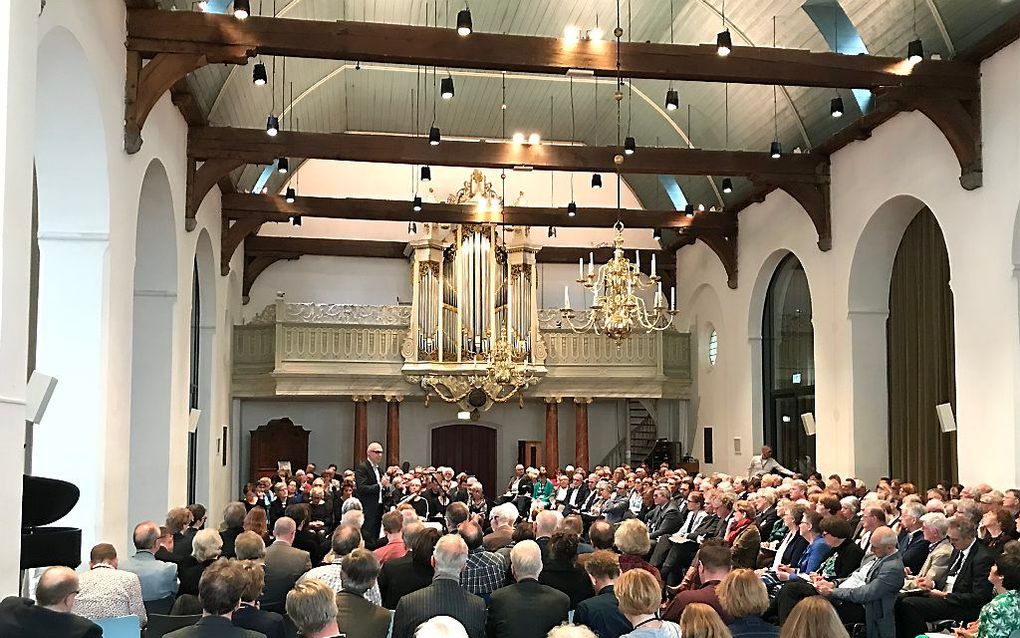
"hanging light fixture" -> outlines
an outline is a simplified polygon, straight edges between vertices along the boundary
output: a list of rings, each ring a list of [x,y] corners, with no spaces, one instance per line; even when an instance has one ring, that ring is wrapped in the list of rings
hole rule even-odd
[[[723,30],[717,34],[716,45],[717,43],[717,54],[722,57],[726,57],[731,53],[732,47],[732,37],[727,25],[725,10],[725,0],[722,1],[722,24]]]
[[[657,241],[662,239],[662,232],[660,228],[654,228],[652,233],[653,239]]]
[[[633,155],[636,151],[636,142],[635,138],[631,136],[626,136],[624,144],[624,153],[627,155]]]
[[[568,217],[572,218],[576,216],[577,211],[577,207],[576,202],[572,201],[568,203],[567,210]]]
[[[253,66],[253,84],[257,86],[262,86],[268,83],[268,79],[267,70],[264,64],[260,61]]]
[[[456,22],[458,35],[465,36],[472,34],[473,29],[471,12],[466,4],[464,9],[458,12]]]
[[[420,172],[420,181],[425,182],[431,182],[431,171],[429,166],[422,166]]]
[[[678,91],[671,88],[667,90],[665,101],[665,106],[668,111],[676,111],[679,107],[679,102]]]
[[[548,231],[548,237],[552,238],[557,236],[557,232],[555,227],[553,226],[549,226]]]
[[[250,0],[234,0],[233,5],[234,9],[233,10],[234,17],[240,20],[243,20],[248,18],[250,14]]]
[[[204,12],[208,12],[209,8],[207,0],[200,0],[197,5],[200,11]]]
[[[407,229],[408,234],[413,234],[417,232],[417,226],[415,222],[409,222],[408,225],[408,231]]]
[[[291,218],[291,222],[293,226],[301,226],[302,224],[302,216],[300,215],[296,215]]]
[[[412,210],[415,212],[420,212],[422,209],[422,198],[417,195],[413,199]]]
[[[429,144],[432,146],[438,146],[441,140],[441,136],[440,129],[435,126],[431,126],[429,132]]]
[[[782,147],[778,137],[778,92],[777,85],[773,84],[774,100],[774,139],[770,146],[770,155],[772,159],[779,159],[782,154]],[[773,48],[777,48],[776,22],[776,18],[774,15],[773,20]]]
[[[726,194],[730,194],[733,190],[733,186],[732,179],[727,177],[723,179],[722,184],[722,192]]]
[[[688,219],[694,217],[695,208],[693,204],[688,203],[685,207],[685,215]]]
[[[830,113],[833,118],[841,118],[844,113],[844,106],[842,97],[837,95],[837,96],[831,99],[830,106]]]
[[[451,75],[449,75],[441,80],[441,97],[445,100],[449,100],[453,98],[455,94],[454,85],[454,81]]]
[[[591,180],[591,189],[601,189],[603,185],[602,178],[601,174],[597,173],[593,173]]]
[[[285,201],[289,204],[293,204],[296,200],[296,191],[294,187],[287,187],[285,194]]]
[[[770,157],[773,159],[779,159],[782,155],[782,148],[781,144],[777,139],[771,143],[770,148]]]
[[[267,135],[274,137],[278,134],[279,130],[279,120],[275,115],[271,113],[267,118],[266,131]]]
[[[923,44],[921,39],[915,39],[908,43],[907,59],[912,64],[916,64],[922,61],[924,57],[924,53]]]
[[[280,174],[286,174],[289,170],[289,163],[288,158],[282,157],[277,160],[277,172]]]

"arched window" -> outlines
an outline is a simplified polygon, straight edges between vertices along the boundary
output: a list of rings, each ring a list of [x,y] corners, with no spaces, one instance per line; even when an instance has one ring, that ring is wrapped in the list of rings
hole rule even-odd
[[[801,421],[801,415],[814,412],[814,391],[815,375],[813,355],[813,335],[811,298],[805,271],[795,255],[790,254],[781,261],[770,282],[766,297],[762,333],[764,404],[764,442],[772,446],[777,460],[790,469],[804,473],[815,471],[815,438],[806,434]]]
[[[190,355],[189,390],[189,411],[199,409],[200,334],[201,312],[198,261],[196,256],[193,267],[192,307],[190,318]],[[197,461],[198,433],[189,431],[188,438],[188,504],[196,503]]]
[[[718,355],[718,334],[715,328],[710,326],[709,331],[707,351],[708,359],[711,366],[715,366]]]

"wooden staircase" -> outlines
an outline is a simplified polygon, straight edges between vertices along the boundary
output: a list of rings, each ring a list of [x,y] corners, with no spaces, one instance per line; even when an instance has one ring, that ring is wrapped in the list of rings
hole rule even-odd
[[[632,467],[642,464],[654,447],[657,436],[657,427],[653,416],[640,400],[630,399],[628,403],[628,420],[630,439],[630,455],[629,462]]]

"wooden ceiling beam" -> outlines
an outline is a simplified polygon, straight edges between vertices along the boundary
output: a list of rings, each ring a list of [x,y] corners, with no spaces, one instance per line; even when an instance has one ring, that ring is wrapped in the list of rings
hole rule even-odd
[[[127,49],[151,57],[161,54],[206,54],[217,59],[230,56],[226,53],[240,49],[256,54],[325,59],[563,75],[570,69],[585,69],[600,77],[617,77],[615,41],[571,43],[559,38],[474,32],[468,37],[459,37],[454,29],[367,22],[308,20],[253,16],[242,22],[228,15],[186,11],[171,12],[131,8],[127,21]],[[903,58],[814,52],[806,50],[735,46],[728,57],[717,56],[715,45],[677,45],[642,42],[624,42],[620,44],[621,76],[642,79],[844,88],[908,87],[918,89],[972,93],[978,91],[978,69],[973,63],[954,61],[924,61],[911,67]]]

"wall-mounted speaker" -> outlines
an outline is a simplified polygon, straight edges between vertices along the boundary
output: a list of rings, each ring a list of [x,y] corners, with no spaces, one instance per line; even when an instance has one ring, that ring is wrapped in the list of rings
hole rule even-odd
[[[951,403],[944,403],[936,406],[936,411],[940,424],[941,432],[946,433],[955,432],[957,428]]]
[[[197,430],[202,411],[198,409],[190,409],[189,416],[189,433],[195,433]]]
[[[801,421],[807,436],[814,436],[816,432],[816,425],[813,413],[808,412],[801,415]]]
[[[34,370],[26,387],[26,420],[38,425],[42,419],[57,383],[57,379]]]

